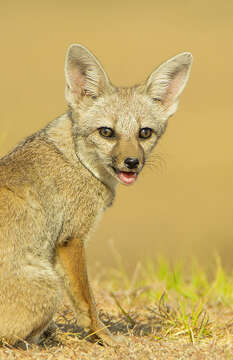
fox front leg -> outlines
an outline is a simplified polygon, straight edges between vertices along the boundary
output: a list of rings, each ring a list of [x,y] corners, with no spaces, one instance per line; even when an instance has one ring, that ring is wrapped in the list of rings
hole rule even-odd
[[[89,327],[92,331],[94,333],[106,343],[113,346],[117,343],[107,328],[98,318],[94,297],[89,283],[86,264],[85,254],[85,250],[83,242],[77,238],[72,238],[63,246],[58,246],[57,250],[57,254],[59,261],[64,273],[66,290],[70,299],[79,318],[79,324],[85,327]]]

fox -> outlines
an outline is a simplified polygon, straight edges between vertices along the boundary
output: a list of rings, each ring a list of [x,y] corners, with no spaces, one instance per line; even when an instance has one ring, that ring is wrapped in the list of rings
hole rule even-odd
[[[95,333],[99,340],[108,345],[113,346],[119,342],[100,320],[96,308],[96,304],[89,280],[86,261],[86,244],[97,225],[105,210],[113,204],[117,183],[129,186],[135,183],[142,170],[146,165],[148,157],[165,131],[168,120],[177,110],[179,98],[188,80],[192,62],[192,54],[188,52],[181,53],[169,59],[154,70],[144,82],[130,87],[118,87],[112,84],[99,61],[87,48],[80,44],[73,44],[68,48],[65,63],[65,68],[67,112],[21,142],[11,151],[0,159],[0,341],[15,346],[22,341],[31,344],[39,344],[44,333],[54,326],[53,318],[66,292],[79,325]]]

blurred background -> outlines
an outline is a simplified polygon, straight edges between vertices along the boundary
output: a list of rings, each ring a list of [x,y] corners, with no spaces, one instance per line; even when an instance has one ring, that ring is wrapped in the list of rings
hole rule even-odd
[[[133,269],[137,262],[163,254],[175,263],[178,259],[188,260],[195,256],[205,267],[209,267],[216,253],[220,255],[226,271],[232,271],[233,257],[233,121],[232,117],[233,51],[233,4],[232,0],[188,0],[102,1],[49,1],[9,0],[1,3],[0,21],[1,67],[0,96],[0,156],[4,154],[23,138],[44,126],[50,121],[66,111],[63,68],[66,49],[72,43],[78,42],[88,47],[98,58],[114,84],[119,85],[132,85],[145,79],[160,63],[181,52],[191,51],[195,57],[190,80],[181,98],[179,110],[170,120],[166,133],[154,151],[161,160],[154,160],[154,168],[146,168],[133,187],[119,186],[114,206],[107,211],[89,245],[89,267],[93,268],[97,262],[107,267],[115,263],[114,251],[118,252],[129,269]]]

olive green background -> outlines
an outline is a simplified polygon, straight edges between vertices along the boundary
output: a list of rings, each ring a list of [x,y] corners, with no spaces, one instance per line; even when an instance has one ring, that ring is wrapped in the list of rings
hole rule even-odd
[[[138,260],[156,256],[161,253],[169,256],[173,262],[179,259],[188,259],[194,255],[205,265],[213,261],[213,255],[217,252],[222,256],[225,267],[231,271],[233,247],[233,123],[232,115],[233,53],[232,34],[233,0],[133,1],[19,1],[0,1],[0,64],[1,68],[0,85],[0,155],[4,154],[24,137],[44,126],[48,122],[65,111],[63,70],[65,53],[69,44],[77,42],[87,46],[100,60],[113,83],[117,85],[131,85],[143,80],[162,62],[182,51],[191,51],[195,57],[190,80],[181,98],[179,110],[171,119],[166,133],[155,150],[154,167],[145,169],[133,187],[118,186],[115,205],[107,211],[89,247],[89,264],[99,262],[104,265],[112,265],[114,261],[113,247],[119,252],[127,266],[133,268]]]

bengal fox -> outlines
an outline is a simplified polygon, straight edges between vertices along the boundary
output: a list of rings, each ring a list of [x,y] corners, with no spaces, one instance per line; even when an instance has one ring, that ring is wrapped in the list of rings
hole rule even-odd
[[[165,130],[168,118],[176,112],[179,98],[188,80],[193,55],[187,52],[175,56],[158,67],[142,84],[131,87],[114,87],[95,56],[82,45],[74,44],[68,48],[65,65],[67,113],[50,122],[46,127],[27,138],[0,160],[0,340],[15,345],[21,340],[33,343],[38,343],[43,332],[48,328],[57,309],[62,296],[62,289],[66,290],[80,325],[97,332],[99,337],[107,344],[114,344],[115,340],[98,318],[94,299],[88,279],[85,257],[85,243],[104,211],[113,203],[117,183],[128,185],[133,184],[146,164],[148,156]]]

